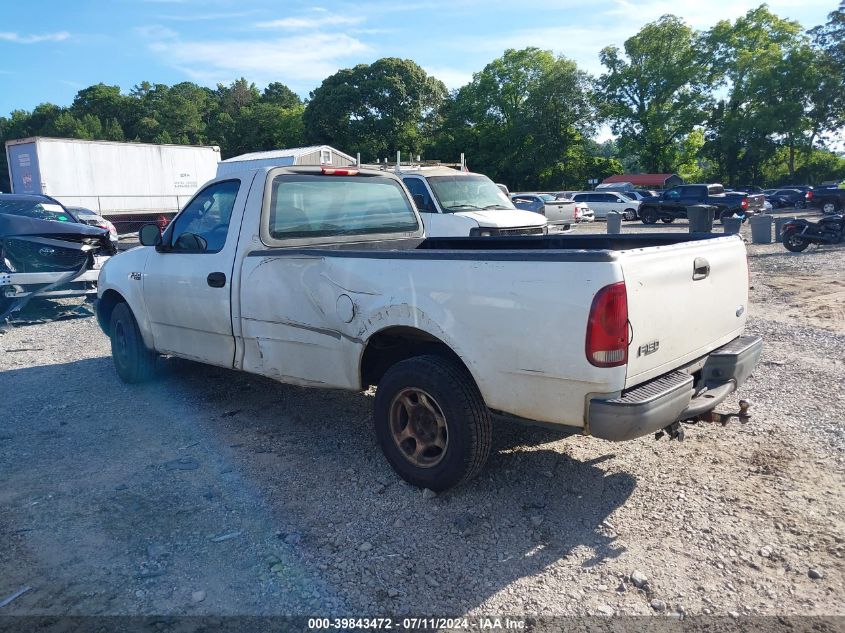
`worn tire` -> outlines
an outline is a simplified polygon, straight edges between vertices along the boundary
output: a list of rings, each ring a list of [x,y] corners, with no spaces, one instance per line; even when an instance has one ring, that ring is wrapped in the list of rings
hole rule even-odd
[[[809,246],[809,242],[805,239],[797,235],[796,236],[797,229],[791,229],[784,232],[782,236],[782,241],[785,248],[791,252],[802,252]]]
[[[133,313],[126,303],[121,302],[116,305],[112,313],[109,330],[111,343],[112,356],[118,375],[124,383],[140,383],[150,380],[155,372],[157,355],[153,350],[149,350],[145,345]]]
[[[649,207],[640,210],[640,217],[643,223],[649,225],[653,225],[658,221],[659,217],[657,212],[655,208]]]
[[[426,355],[404,360],[390,367],[378,384],[374,405],[375,432],[386,458],[398,475],[413,485],[437,491],[443,491],[475,477],[483,468],[491,449],[492,426],[490,413],[471,375],[456,361],[442,356]],[[391,429],[391,409],[399,395],[409,388],[422,390],[433,399],[445,418],[448,442],[439,463],[423,468],[411,462],[402,451]]]

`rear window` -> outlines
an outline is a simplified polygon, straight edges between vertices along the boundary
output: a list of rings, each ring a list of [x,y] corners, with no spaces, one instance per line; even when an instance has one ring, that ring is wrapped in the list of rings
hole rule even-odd
[[[359,176],[280,175],[273,178],[269,212],[269,235],[274,239],[321,237],[348,235],[398,233],[411,232],[418,230],[417,218],[401,185],[392,179],[379,177]]]
[[[27,200],[4,200],[0,199],[0,213],[26,217],[43,220],[48,220],[64,222],[76,222],[75,218],[59,204]]]

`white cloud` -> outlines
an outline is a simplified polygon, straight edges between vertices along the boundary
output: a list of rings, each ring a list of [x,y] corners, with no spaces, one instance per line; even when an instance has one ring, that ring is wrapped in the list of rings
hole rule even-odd
[[[317,9],[318,16],[312,17],[303,16],[297,17],[291,17],[256,23],[254,26],[265,29],[285,29],[294,30],[317,29],[329,26],[355,25],[363,21],[363,18],[359,16],[347,16],[327,13],[324,9]]]
[[[282,81],[297,90],[307,90],[316,86],[326,77],[337,71],[345,60],[357,61],[362,56],[371,52],[370,47],[357,39],[341,33],[318,33],[260,40],[185,40],[172,31],[158,27],[147,27],[144,31],[151,42],[148,46],[162,61],[180,69],[196,81],[211,83],[224,82],[244,76],[259,84],[275,81]]]
[[[448,67],[423,67],[426,73],[442,81],[449,90],[457,89],[467,84],[472,81],[472,72],[470,72],[459,69]]]
[[[0,41],[6,41],[21,44],[30,44],[42,42],[58,42],[68,39],[71,35],[65,31],[42,34],[24,35],[14,32],[4,32],[0,31]]]

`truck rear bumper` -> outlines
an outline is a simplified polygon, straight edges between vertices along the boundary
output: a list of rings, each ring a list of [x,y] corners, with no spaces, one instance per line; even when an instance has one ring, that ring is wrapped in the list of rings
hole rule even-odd
[[[713,409],[744,383],[758,362],[762,351],[762,339],[758,336],[743,336],[712,352],[705,358],[697,376],[679,370],[671,372],[625,391],[618,397],[610,399],[591,399],[589,406],[589,431],[591,435],[611,441],[624,441],[655,432],[679,420],[691,419]],[[698,385],[704,385],[696,391],[696,378]]]

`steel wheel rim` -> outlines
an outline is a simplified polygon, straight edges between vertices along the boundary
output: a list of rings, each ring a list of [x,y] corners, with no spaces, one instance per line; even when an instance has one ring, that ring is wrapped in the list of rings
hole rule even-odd
[[[421,389],[410,387],[402,390],[393,398],[389,411],[389,429],[395,445],[405,459],[415,466],[422,468],[431,468],[440,463],[446,455],[449,439],[446,419],[439,405],[431,395]]]
[[[790,245],[795,246],[801,246],[804,241],[801,237],[793,232],[787,237],[787,241]]]

